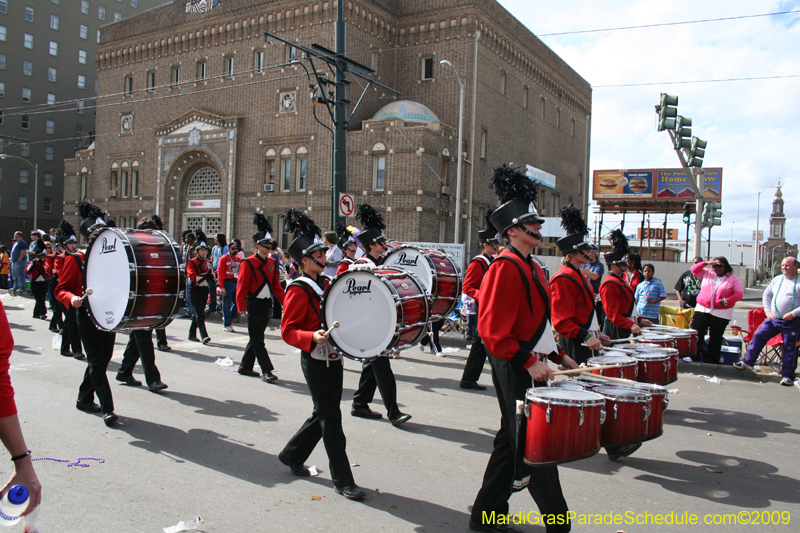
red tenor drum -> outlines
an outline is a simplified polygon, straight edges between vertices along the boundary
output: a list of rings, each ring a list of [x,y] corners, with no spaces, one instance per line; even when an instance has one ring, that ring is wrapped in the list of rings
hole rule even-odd
[[[632,356],[638,361],[638,381],[644,383],[662,385],[670,383],[670,369],[672,365],[672,356],[666,353],[660,352],[640,352]]]
[[[386,253],[382,265],[388,267],[394,267],[411,272],[419,279],[431,298],[430,311],[430,320],[434,322],[450,315],[461,295],[461,278],[456,264],[445,254],[436,251],[424,250],[410,245],[396,246]]]
[[[582,384],[586,387],[586,390],[592,390],[597,387],[611,386],[614,382],[600,378],[594,377],[588,373],[580,373],[577,378],[576,381]]]
[[[649,351],[649,350],[661,348],[661,346],[647,342],[643,342],[639,343],[635,342],[631,342],[627,343],[620,343],[614,344],[614,350],[617,350],[632,354],[633,353],[643,351]]]
[[[651,395],[644,391],[625,388],[611,387],[598,387],[592,391],[602,395],[606,398],[606,408],[607,416],[602,428],[601,442],[602,446],[611,445],[624,445],[643,441],[647,437],[648,431],[647,419],[651,409]]]
[[[525,405],[525,414],[527,418],[526,443],[524,457],[525,463],[532,466],[547,466],[587,458],[597,453],[600,448],[601,427],[605,419],[605,400],[603,396],[591,392],[548,387],[527,389]]]
[[[646,328],[647,334],[655,334],[672,336],[676,342],[675,348],[679,351],[680,357],[692,356],[696,353],[697,335],[697,331],[692,329],[683,329],[675,327],[661,326]]]
[[[677,381],[678,377],[678,366],[680,359],[680,355],[678,349],[658,347],[650,350],[652,352],[656,352],[665,354],[670,357],[670,361],[669,376],[667,384]]]
[[[560,388],[564,389],[575,390],[588,390],[592,387],[586,383],[582,383],[576,380],[560,380],[551,382],[550,387]]]
[[[618,365],[620,368],[613,368],[594,370],[590,373],[619,378],[628,379],[633,381],[637,381],[638,369],[638,362],[632,357],[607,351],[605,355],[593,357],[587,360],[587,366],[591,367],[593,366]]]
[[[651,410],[647,420],[647,433],[644,440],[650,440],[659,437],[663,432],[664,413],[668,406],[668,392],[666,388],[657,384],[643,383],[637,383],[628,387],[635,390],[645,391],[651,395]]]
[[[690,347],[689,352],[689,356],[694,357],[698,352],[697,346],[698,342],[698,331],[690,328],[690,329],[683,330],[691,335]]]
[[[336,320],[341,324],[330,333],[330,341],[335,350],[344,356],[361,361],[397,352],[414,344],[424,335],[429,316],[429,302],[423,285],[412,273],[395,268],[382,268],[376,269],[356,268],[338,275],[329,285],[322,298],[322,316],[323,328],[327,330]]]
[[[86,298],[87,311],[94,324],[101,330],[112,331],[135,329],[163,328],[173,320],[179,307],[185,287],[185,278],[179,261],[180,253],[178,245],[167,233],[159,230],[138,230],[114,228],[105,228],[95,234],[90,241],[85,256],[85,286],[93,289],[93,294]]]
[[[645,333],[642,337],[642,341],[646,343],[653,344],[661,347],[668,348],[672,348],[677,349],[677,340],[674,336],[669,335],[654,333]]]

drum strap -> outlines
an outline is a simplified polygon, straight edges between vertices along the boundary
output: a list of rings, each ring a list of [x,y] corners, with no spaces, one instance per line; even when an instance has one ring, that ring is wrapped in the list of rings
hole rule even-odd
[[[608,279],[607,283],[612,283],[616,285],[621,289],[622,293],[626,295],[630,298],[631,302],[630,306],[625,316],[629,317],[632,315],[635,303],[633,292],[621,279],[613,275],[611,275],[606,278]]]
[[[470,262],[475,262],[477,261],[481,266],[483,270],[483,274],[485,274],[492,260],[487,258],[485,255],[482,254],[477,256]]]
[[[583,285],[583,289],[582,294],[584,302],[587,306],[590,306],[592,310],[589,315],[588,322],[580,326],[584,329],[588,331],[591,326],[593,318],[594,312],[594,308],[593,301],[587,300],[587,284],[585,280],[583,280],[583,284],[577,281],[574,277],[567,274],[561,274],[555,275],[554,279],[559,278],[564,278],[568,279],[580,287]]]

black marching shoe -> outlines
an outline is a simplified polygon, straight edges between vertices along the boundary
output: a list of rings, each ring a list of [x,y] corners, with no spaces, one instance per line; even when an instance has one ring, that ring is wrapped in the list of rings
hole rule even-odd
[[[76,408],[79,410],[90,413],[100,413],[102,410],[100,406],[96,403],[92,402],[86,402],[76,401]]]
[[[342,487],[334,487],[335,492],[342,495],[346,498],[352,500],[361,500],[366,494],[361,488],[354,484]]]
[[[106,426],[110,427],[113,426],[118,419],[119,417],[113,412],[103,413],[103,420]]]
[[[460,388],[464,389],[481,390],[486,390],[486,387],[479,384],[475,381],[467,380],[460,380]]]
[[[205,337],[202,339],[202,343],[205,345],[209,344],[211,340],[210,337]]]
[[[259,373],[253,370],[247,370],[240,366],[237,371],[240,375],[251,377],[259,377],[260,375]]]
[[[186,339],[193,342],[200,342],[200,340],[198,337],[194,336],[190,336]]]
[[[155,382],[148,384],[148,389],[152,392],[158,392],[160,391],[168,388],[168,385],[160,381],[155,381]]]
[[[160,344],[156,346],[158,350],[163,352],[167,352],[171,351],[172,348],[169,346],[164,344]]]
[[[295,463],[289,459],[285,452],[281,451],[278,456],[281,463],[289,467],[293,475],[301,477],[306,477],[310,476],[310,471],[303,464]]]
[[[49,327],[49,329],[50,331],[56,333],[60,333],[60,331],[57,326],[53,326]]]
[[[358,417],[368,419],[382,419],[382,414],[371,410],[369,407],[353,407],[351,411],[351,416]]]
[[[74,355],[70,352],[61,352],[61,356],[67,357],[71,357]]]
[[[136,379],[132,376],[123,376],[117,375],[116,380],[128,386],[135,387],[141,386],[142,382]]]
[[[272,383],[278,380],[278,377],[276,376],[271,372],[265,372],[261,377],[261,381],[268,383]]]
[[[85,355],[82,353],[79,352],[77,353],[72,354],[72,357],[77,360],[81,360],[85,359]]]
[[[412,418],[412,416],[408,414],[406,414],[400,413],[397,417],[390,419],[391,423],[394,427],[397,427],[403,424]]]
[[[509,526],[497,524],[481,524],[474,521],[470,518],[469,528],[474,531],[493,533],[524,533],[520,530]]]

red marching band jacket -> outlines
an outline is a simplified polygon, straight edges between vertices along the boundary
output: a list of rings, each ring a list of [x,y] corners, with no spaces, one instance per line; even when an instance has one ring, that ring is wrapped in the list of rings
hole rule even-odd
[[[613,274],[608,274],[600,285],[600,294],[604,309],[607,316],[615,326],[624,329],[631,329],[635,323],[630,319],[634,303],[634,291],[628,286],[626,282]]]
[[[482,280],[493,260],[484,254],[480,254],[472,259],[468,265],[462,286],[462,292],[473,299],[477,302]]]
[[[478,328],[480,336],[490,354],[500,359],[509,360],[520,367],[526,369],[535,363],[537,359],[531,352],[532,348],[541,336],[552,333],[546,326],[550,304],[550,288],[543,270],[537,263],[523,257],[510,246],[498,255],[488,269],[481,284],[478,296]],[[553,359],[557,364],[560,360],[560,355]],[[516,311],[516,316],[512,317],[510,311]]]
[[[577,339],[583,340],[589,333],[587,328],[591,326],[594,312],[594,291],[582,273],[572,265],[568,264],[562,266],[551,279],[552,317],[554,329],[564,338]]]
[[[186,267],[187,281],[193,284],[199,283],[203,281],[208,281],[207,275],[210,269],[208,264],[205,260],[198,257],[194,257],[186,263]]]
[[[345,257],[340,261],[340,262],[337,268],[336,276],[344,272],[348,271],[355,262],[355,260]]]
[[[68,310],[72,308],[71,301],[74,296],[83,297],[83,278],[82,267],[85,255],[81,252],[77,252],[73,254],[67,254],[59,272],[59,281],[55,293],[56,299],[64,305]]]
[[[57,277],[59,276],[65,260],[67,254],[65,252],[61,254],[57,254],[54,259],[53,264],[53,274]]]
[[[281,305],[283,305],[285,295],[283,287],[279,284],[279,277],[278,268],[274,260],[269,256],[263,260],[257,255],[252,255],[241,262],[239,269],[239,277],[237,287],[236,297],[237,309],[242,310],[247,309],[247,296],[250,294],[258,295],[267,283],[272,293]]]
[[[45,282],[50,278],[50,274],[48,269],[46,265],[46,258],[45,261],[37,259],[28,263],[25,272],[29,274],[32,282],[42,276]]]
[[[281,321],[281,338],[288,344],[304,352],[311,352],[317,345],[313,340],[313,334],[322,328],[321,310],[321,299],[311,288],[305,287],[302,281],[293,280],[286,289],[283,313]],[[323,290],[328,288],[330,281],[326,276]]]
[[[55,252],[51,254],[48,254],[45,259],[45,266],[49,279],[57,275],[55,271],[55,261],[58,256]]]

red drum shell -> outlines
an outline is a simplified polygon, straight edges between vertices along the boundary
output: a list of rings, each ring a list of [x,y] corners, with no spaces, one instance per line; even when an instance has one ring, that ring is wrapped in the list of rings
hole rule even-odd
[[[587,366],[600,366],[612,364],[619,364],[622,368],[615,368],[594,370],[590,373],[619,378],[628,379],[633,381],[637,381],[638,369],[638,363],[633,357],[629,357],[625,355],[603,355],[589,358],[587,362]]]
[[[653,348],[652,352],[664,353],[671,357],[671,362],[669,370],[669,380],[666,384],[672,383],[678,380],[678,365],[680,360],[680,356],[678,350],[676,349],[658,347],[654,349]]]
[[[688,356],[693,357],[697,354],[698,335],[698,331],[694,329],[686,329],[685,331],[691,335],[691,339],[689,352]]]
[[[598,387],[592,391],[603,395],[606,399],[606,410],[607,416],[602,428],[601,442],[602,446],[613,445],[624,445],[643,441],[647,437],[648,431],[647,419],[652,401],[649,393],[639,390],[617,387]]]
[[[526,441],[524,460],[529,466],[546,466],[573,461],[592,456],[600,450],[601,426],[604,416],[605,401],[603,396],[591,392],[548,387],[528,389],[526,395],[525,410],[527,418]]]
[[[638,378],[639,382],[659,385],[663,385],[670,382],[670,369],[672,365],[672,358],[669,354],[660,352],[640,352],[634,355],[638,364]]]
[[[642,390],[647,392],[652,396],[651,411],[647,421],[647,437],[643,440],[650,440],[659,437],[663,432],[663,427],[664,413],[667,408],[669,402],[667,389],[659,385],[644,383],[638,383],[629,387],[638,390]]]
[[[669,348],[673,348],[677,349],[677,341],[674,337],[670,335],[658,334],[646,334],[641,338],[644,342],[657,345],[662,347]]]

